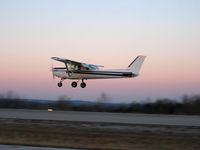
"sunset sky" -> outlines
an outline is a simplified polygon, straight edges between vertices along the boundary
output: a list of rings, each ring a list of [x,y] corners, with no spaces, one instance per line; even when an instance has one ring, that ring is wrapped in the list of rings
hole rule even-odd
[[[184,94],[200,94],[200,0],[85,0],[0,0],[0,89],[0,94],[10,90],[18,94],[23,98],[46,99],[56,99],[61,95],[66,95],[72,99],[87,100],[95,101],[103,91],[111,98],[113,102],[122,102],[141,101],[149,98],[153,99],[158,98],[174,98],[178,99]],[[63,64],[49,59],[53,56],[57,56],[88,63],[104,65],[107,68],[126,68],[137,55],[141,54],[147,56],[140,73],[140,77],[129,79],[90,80],[86,81],[87,85],[85,89],[80,88],[79,86],[75,89],[71,87],[71,80],[66,80],[62,88],[57,87],[58,79],[53,80],[50,72],[52,64],[55,66],[63,66]]]

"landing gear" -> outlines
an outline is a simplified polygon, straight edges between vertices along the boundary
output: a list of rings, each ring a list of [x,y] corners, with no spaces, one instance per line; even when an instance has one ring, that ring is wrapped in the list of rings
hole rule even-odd
[[[76,88],[79,81],[79,79],[76,83],[75,81],[71,83],[71,86],[74,88]],[[81,88],[85,88],[86,86],[86,82],[85,84],[84,79],[82,79],[82,81],[80,85]],[[62,79],[60,80],[62,81],[58,82],[57,86],[58,84],[58,87],[62,87],[63,86],[62,82],[66,79]]]
[[[58,87],[62,87],[62,82],[58,82],[57,86],[58,84]]]
[[[82,83],[80,84],[81,88],[85,88],[86,86],[86,84],[82,78]]]
[[[76,88],[79,81],[80,81],[79,79],[76,83],[75,81],[71,83],[71,86],[74,88]],[[82,79],[82,81],[80,85],[81,88],[85,88],[86,86],[86,82],[85,84],[84,79]]]
[[[59,86],[57,87],[62,87],[63,84],[61,83],[65,80],[64,79],[63,77],[60,81],[60,83],[59,81],[57,85]]]
[[[74,89],[75,88],[77,87],[77,82],[72,82],[71,85]]]
[[[86,83],[84,82],[83,82],[80,84],[81,88],[85,88],[86,87]]]

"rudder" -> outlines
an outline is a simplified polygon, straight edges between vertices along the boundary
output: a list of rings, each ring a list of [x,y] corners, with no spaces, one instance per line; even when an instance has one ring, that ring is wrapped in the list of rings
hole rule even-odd
[[[139,55],[141,56],[137,56],[133,62],[129,65],[127,69],[130,70],[131,70],[132,73],[138,75],[139,75],[140,70],[144,61],[146,57],[146,56]]]

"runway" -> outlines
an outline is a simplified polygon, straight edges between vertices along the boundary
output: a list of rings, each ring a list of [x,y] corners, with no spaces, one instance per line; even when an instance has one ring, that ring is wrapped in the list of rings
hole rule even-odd
[[[112,123],[129,124],[133,124],[154,125],[168,125],[189,126],[194,126],[199,127],[200,125],[200,116],[196,116],[176,115],[168,115],[146,114],[142,114],[120,113],[116,113],[94,112],[87,112],[61,111],[57,111],[49,112],[46,110],[35,110],[13,109],[0,109],[0,118],[24,119],[28,119],[47,120],[68,121],[87,122]]]
[[[54,148],[42,147],[38,147],[26,146],[12,145],[0,145],[0,150],[74,150],[76,149],[59,148]],[[76,150],[79,150],[77,148]]]

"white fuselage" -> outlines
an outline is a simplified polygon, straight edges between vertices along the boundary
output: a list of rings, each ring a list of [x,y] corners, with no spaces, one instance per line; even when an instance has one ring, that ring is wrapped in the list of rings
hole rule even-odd
[[[132,73],[132,72],[127,69],[113,70],[97,70],[93,71],[87,70],[81,70],[69,71],[68,73],[67,69],[61,68],[53,68],[52,71],[54,76],[57,76],[58,78],[65,79],[97,79],[102,79],[119,78],[125,78],[136,77],[137,75]]]

